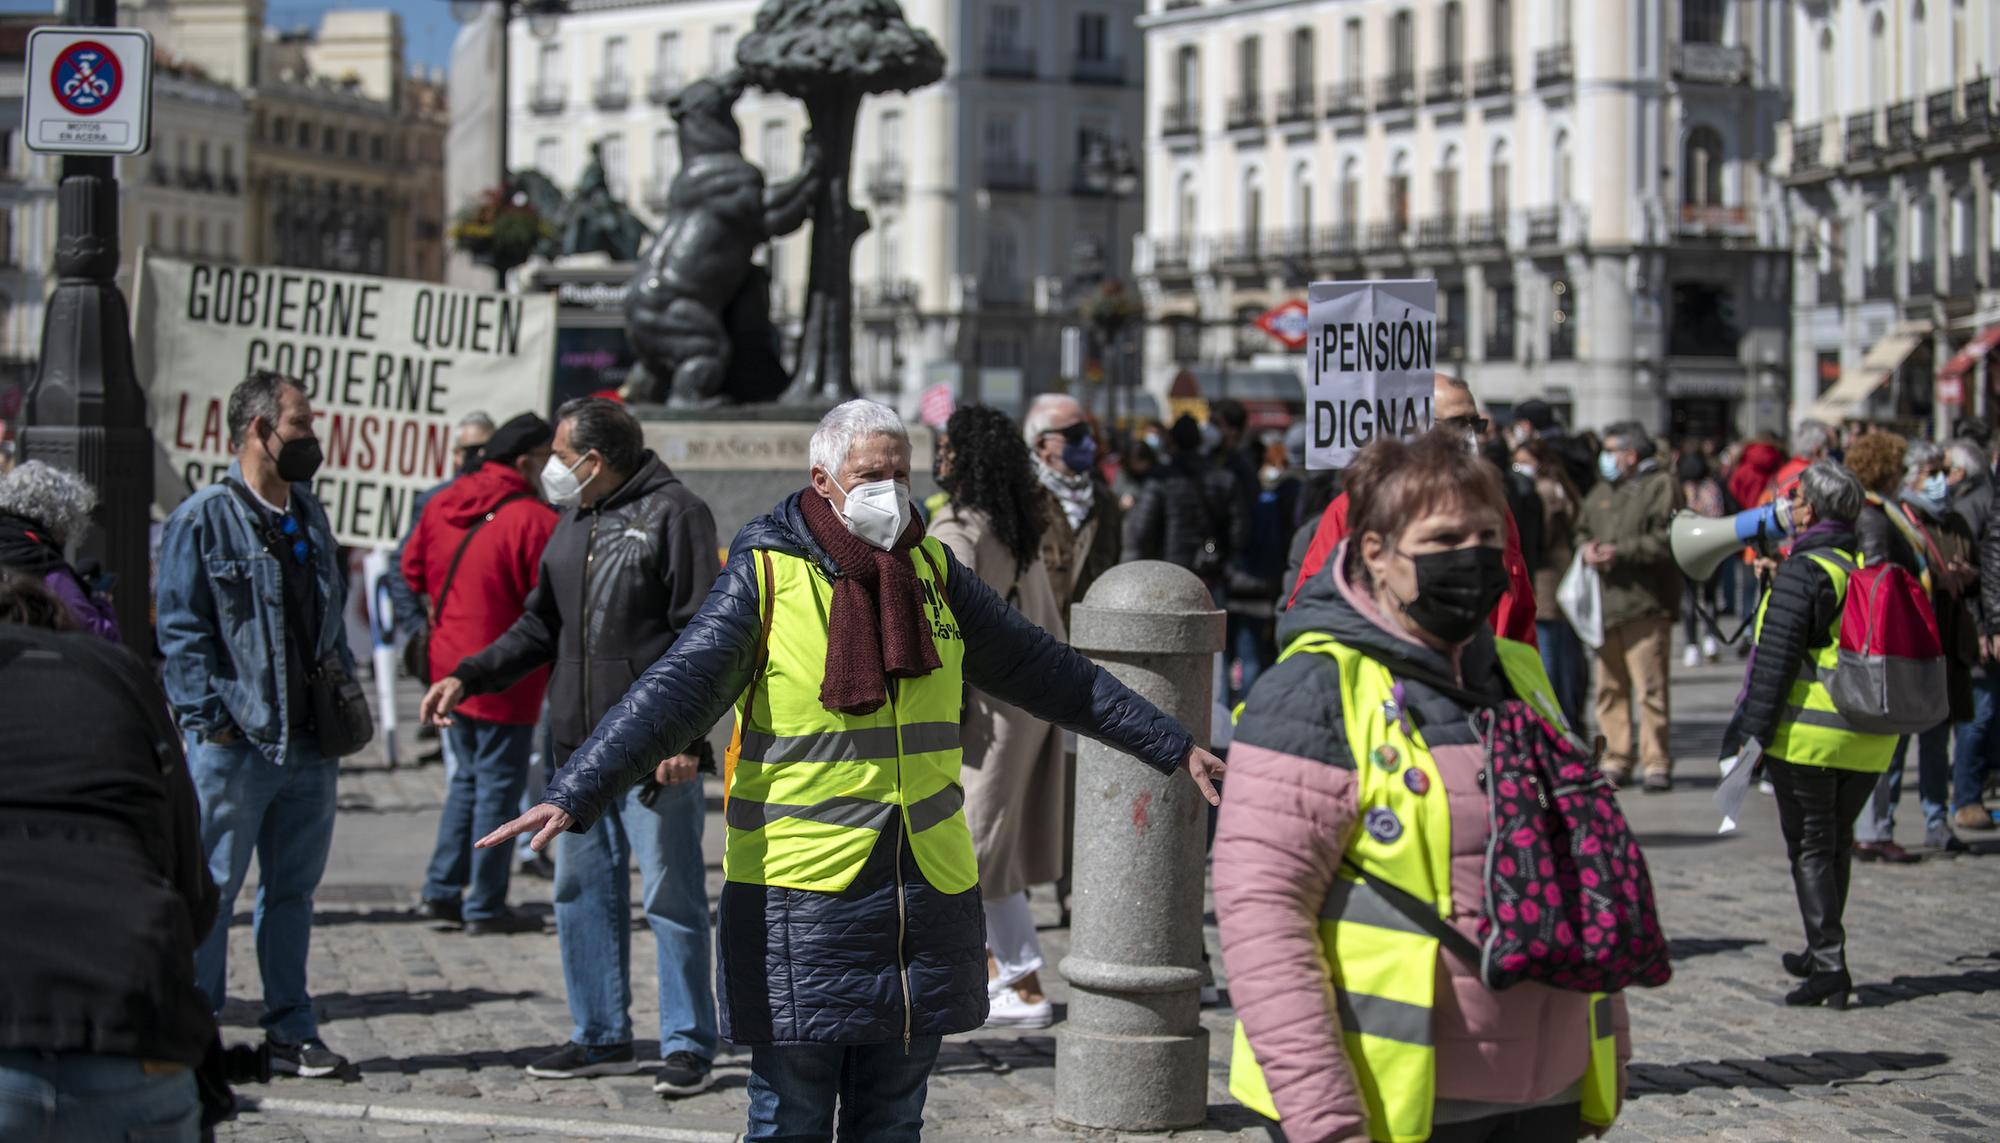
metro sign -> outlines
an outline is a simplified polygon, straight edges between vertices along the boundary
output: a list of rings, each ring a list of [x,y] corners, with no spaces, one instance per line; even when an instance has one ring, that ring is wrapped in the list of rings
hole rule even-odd
[[[1303,348],[1309,340],[1308,321],[1308,306],[1304,301],[1290,300],[1264,313],[1255,320],[1256,327],[1289,349],[1295,350]]]

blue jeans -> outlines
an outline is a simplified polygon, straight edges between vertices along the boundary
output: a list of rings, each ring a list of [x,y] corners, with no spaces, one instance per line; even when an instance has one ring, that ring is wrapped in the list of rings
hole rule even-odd
[[[941,1046],[941,1036],[911,1038],[907,1047],[900,1041],[853,1045],[802,1043],[754,1046],[747,1088],[750,1101],[747,1139],[764,1143],[821,1143],[835,1139],[837,1102],[838,1137],[844,1143],[916,1143],[920,1139],[928,1079]]]
[[[1584,698],[1587,680],[1583,647],[1574,630],[1565,618],[1536,620],[1537,640],[1545,669],[1555,690],[1555,697],[1571,727],[1581,735],[1583,728]]]
[[[1239,701],[1246,696],[1259,675],[1275,660],[1276,653],[1267,634],[1271,619],[1247,615],[1230,614],[1227,618],[1228,659],[1240,665],[1241,676],[1240,687],[1231,695],[1232,701]]]
[[[188,740],[188,758],[200,804],[202,841],[210,875],[220,890],[219,916],[195,956],[196,983],[218,1016],[226,999],[228,933],[232,911],[254,854],[260,877],[253,922],[266,1013],[260,1022],[270,1037],[293,1044],[318,1035],[306,974],[313,913],[313,897],[325,868],[334,828],[337,762],[321,754],[308,735],[293,740],[282,766],[270,762],[254,747],[240,741],[226,746]]]
[[[1919,798],[1927,833],[1949,829],[1952,768],[1951,751],[1952,725],[1947,721],[1918,736],[1918,784]]]
[[[1951,801],[1953,810],[1981,803],[1985,778],[2000,751],[2000,681],[2000,664],[1991,664],[1972,679],[1974,706],[1973,718],[1958,725],[1955,746]]]
[[[554,900],[564,977],[577,1043],[592,1046],[620,1046],[632,1042],[630,968],[631,923],[628,863],[635,853],[638,859],[644,896],[644,915],[655,937],[660,999],[660,1057],[682,1050],[712,1061],[719,1041],[712,980],[711,929],[701,843],[706,803],[700,780],[663,788],[651,809],[639,802],[639,787],[628,790],[587,833],[564,832],[557,840]]]
[[[474,850],[472,843],[517,816],[536,730],[533,725],[511,725],[469,718],[459,713],[443,732],[445,755],[455,760],[422,895],[428,901],[457,901],[463,893],[463,916],[468,920],[487,920],[505,911],[513,854],[511,847]]]
[[[148,1074],[146,1065],[135,1057],[0,1051],[0,1139],[12,1143],[195,1143],[201,1136],[201,1109],[193,1071],[182,1065],[160,1074]]]

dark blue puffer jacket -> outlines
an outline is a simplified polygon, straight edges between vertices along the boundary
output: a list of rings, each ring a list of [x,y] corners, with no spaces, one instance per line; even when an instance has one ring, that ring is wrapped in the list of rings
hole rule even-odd
[[[898,817],[882,834],[860,876],[841,894],[729,883],[721,895],[718,930],[722,1035],[733,1043],[866,1043],[967,1031],[983,1024],[986,1014],[983,917],[977,890],[945,895],[928,884],[912,857]],[[831,579],[839,570],[811,536],[798,505],[808,490],[744,528],[704,606],[666,653],[640,677],[551,781],[545,799],[574,817],[573,830],[584,831],[638,778],[709,730],[752,681],[761,622],[754,554],[759,549],[810,559]],[[946,596],[964,638],[966,682],[1052,723],[1108,743],[1167,773],[1179,767],[1195,743],[1186,730],[1074,650],[1029,622],[946,552]],[[905,912],[898,916],[898,869]]]

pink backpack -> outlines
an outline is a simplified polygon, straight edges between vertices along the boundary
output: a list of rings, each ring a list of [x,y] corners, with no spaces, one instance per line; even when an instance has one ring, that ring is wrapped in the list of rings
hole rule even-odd
[[[1856,567],[1843,553],[1818,551],[1806,554],[1825,565],[1834,565],[1848,573],[1839,635],[1837,666],[1821,678],[1839,714],[1856,730],[1869,734],[1896,735],[1917,734],[1935,727],[1950,715],[1944,654],[1931,602],[1920,581],[1903,567],[1888,563]]]

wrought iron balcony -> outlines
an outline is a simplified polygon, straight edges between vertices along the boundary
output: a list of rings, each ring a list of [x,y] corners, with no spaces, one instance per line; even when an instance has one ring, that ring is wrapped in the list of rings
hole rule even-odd
[[[1464,98],[1465,92],[1463,63],[1455,61],[1431,68],[1426,75],[1424,98],[1425,103],[1435,103],[1456,101]]]
[[[1539,49],[1536,54],[1535,67],[1536,86],[1540,87],[1551,86],[1571,82],[1574,78],[1574,56],[1572,47],[1566,44]]]
[[[1549,332],[1548,355],[1550,360],[1573,360],[1575,356],[1575,324],[1572,315],[1566,312],[1560,314],[1557,320],[1553,322]]]
[[[1992,77],[1986,77],[1964,84],[1963,109],[1956,134],[1963,139],[1990,134],[1994,128],[1994,115],[1991,103]]]
[[[982,184],[987,190],[1009,192],[1030,192],[1036,190],[1038,182],[1036,165],[1008,157],[989,157],[983,163]]]
[[[1166,105],[1162,112],[1162,135],[1168,137],[1198,135],[1200,128],[1200,117],[1198,105],[1191,101]]]
[[[1216,246],[1217,262],[1220,266],[1232,269],[1253,269],[1262,265],[1268,253],[1266,236],[1256,231],[1244,231],[1225,235]]]
[[[1466,217],[1463,230],[1464,234],[1463,241],[1467,246],[1500,246],[1505,244],[1505,217],[1493,214],[1475,214]]]
[[[1512,361],[1516,355],[1515,324],[1510,315],[1503,315],[1487,333],[1485,341],[1485,359],[1489,361]]]
[[[915,281],[907,279],[882,279],[865,285],[858,291],[860,308],[874,310],[891,310],[914,307],[918,301],[919,287]]]
[[[1033,79],[1038,75],[1036,55],[1032,48],[1020,46],[1012,43],[995,42],[986,44],[984,50],[984,71],[987,76],[996,78]]]
[[[1531,246],[1550,246],[1560,242],[1560,228],[1561,211],[1557,206],[1526,211],[1526,241]]]
[[[1915,148],[1917,139],[1916,126],[1916,104],[1914,100],[1905,100],[1888,105],[1886,116],[1888,149],[1895,152],[1911,151]]]
[[[1071,78],[1074,83],[1081,84],[1112,86],[1122,85],[1126,82],[1125,63],[1122,57],[1091,58],[1079,55],[1072,60]]]
[[[1750,78],[1750,58],[1748,49],[1744,46],[1711,43],[1687,42],[1676,46],[1673,55],[1674,75],[1682,81],[1730,85],[1742,84]]]
[[[1448,248],[1455,244],[1457,236],[1457,227],[1455,217],[1439,215],[1420,220],[1417,227],[1416,244],[1419,249],[1432,250]]]
[[[866,186],[869,197],[875,202],[886,202],[899,201],[904,197],[906,186],[905,172],[899,160],[884,159],[873,163],[869,168]]]
[[[1230,98],[1226,105],[1225,125],[1228,130],[1254,129],[1264,125],[1264,116],[1261,93],[1253,91],[1247,91]]]
[[[1185,236],[1163,236],[1149,239],[1155,273],[1184,272],[1190,267],[1192,242]]]
[[[1791,169],[1793,174],[1804,174],[1825,169],[1822,158],[1823,140],[1823,127],[1819,124],[1798,127],[1794,130]]]
[[[1933,93],[1925,99],[1925,133],[1927,138],[1934,140],[1951,138],[1955,128],[1955,111],[1956,91],[1947,90]]]
[[[657,72],[648,80],[647,93],[648,102],[657,106],[666,106],[685,84],[680,74]]]
[[[1908,266],[1907,296],[1911,298],[1928,298],[1934,296],[1936,292],[1937,265],[1933,259],[1912,259]]]
[[[1409,107],[1416,101],[1416,77],[1414,72],[1397,72],[1383,77],[1377,81],[1375,108],[1378,112]]]
[[[1512,89],[1514,72],[1512,57],[1504,55],[1480,61],[1474,67],[1474,95],[1481,96],[1502,93]]]
[[[627,76],[621,74],[603,76],[593,86],[593,101],[598,108],[605,110],[615,110],[625,108],[629,104],[631,83]]]
[[[1352,223],[1324,226],[1315,233],[1313,252],[1319,259],[1345,260],[1353,258],[1357,254],[1356,229]]]
[[[1840,269],[1836,265],[1817,270],[1815,275],[1817,284],[1817,297],[1821,304],[1837,303],[1844,300],[1844,285]]]
[[[1680,230],[1682,234],[1723,236],[1742,235],[1750,230],[1751,224],[1747,209],[1743,207],[1711,204],[1683,204],[1680,209]]]
[[[1314,91],[1309,87],[1300,87],[1289,90],[1281,90],[1276,94],[1274,120],[1281,125],[1310,121],[1315,115]]]
[[[1954,254],[1949,257],[1949,296],[1959,299],[1967,298],[1978,289],[1975,255],[1970,252]]]
[[[537,80],[531,86],[529,97],[529,108],[532,113],[540,115],[555,114],[561,112],[566,104],[566,88],[560,81],[550,80]]]
[[[1872,109],[1847,116],[1845,123],[1845,156],[1850,161],[1860,161],[1874,158],[1880,151],[1877,133],[1877,115]]]
[[[1371,251],[1392,251],[1402,249],[1406,243],[1406,221],[1391,221],[1369,224],[1366,233],[1366,250]]]
[[[1349,80],[1327,85],[1326,92],[1327,116],[1331,118],[1361,114],[1365,108],[1363,84],[1358,80]]]
[[[1863,267],[1863,297],[1870,299],[1887,299],[1893,296],[1894,268],[1893,263],[1883,262],[1876,265]]]

